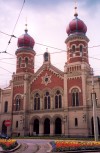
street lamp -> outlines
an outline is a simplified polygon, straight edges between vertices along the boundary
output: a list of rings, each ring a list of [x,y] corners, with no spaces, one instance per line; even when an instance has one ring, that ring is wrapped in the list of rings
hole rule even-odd
[[[96,92],[94,90],[94,78],[92,76],[92,94],[91,92],[92,96],[93,110],[93,114],[94,128],[94,133],[95,141],[98,141],[98,125],[97,120],[96,107],[96,99],[97,101],[96,96]],[[93,74],[92,73],[92,75],[93,75]]]

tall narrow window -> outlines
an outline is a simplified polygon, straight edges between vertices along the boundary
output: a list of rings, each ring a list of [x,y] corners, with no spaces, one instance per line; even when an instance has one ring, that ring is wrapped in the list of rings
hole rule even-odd
[[[78,120],[79,119],[75,118],[75,126],[78,126]]]
[[[80,45],[80,56],[82,56],[83,52],[83,47],[84,46]]]
[[[74,57],[75,55],[75,45],[73,45],[72,48],[72,53]]]
[[[72,91],[72,106],[79,106],[79,90],[76,88],[75,87]]]
[[[20,56],[18,63],[19,61],[18,65],[19,63],[19,67],[20,69],[21,65],[22,60]]]
[[[4,108],[4,109],[5,114],[8,110],[8,101],[5,101]]]
[[[51,101],[50,97],[49,92],[46,92],[44,96],[44,109],[50,109],[50,101]]]
[[[28,65],[28,58],[26,56],[25,61],[25,67],[29,66]]]
[[[17,96],[15,100],[15,111],[19,111],[21,106],[20,107],[21,103],[21,99],[20,96]]]
[[[34,110],[40,110],[40,96],[37,92],[34,97]]]
[[[75,50],[75,45],[73,45],[72,47],[72,51],[74,54]]]
[[[62,106],[62,98],[61,94],[59,90],[57,90],[55,97],[55,108],[61,108]]]
[[[18,121],[16,121],[16,128],[18,128]]]

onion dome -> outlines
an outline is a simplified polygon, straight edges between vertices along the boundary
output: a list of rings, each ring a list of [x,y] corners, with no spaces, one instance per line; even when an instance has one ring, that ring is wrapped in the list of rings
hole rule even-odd
[[[79,15],[76,13],[74,14],[75,18],[75,19],[72,20],[69,24],[66,30],[66,31],[68,35],[76,33],[81,33],[85,34],[87,31],[87,27],[84,22],[77,17]]]
[[[18,40],[17,44],[18,48],[23,47],[27,47],[33,49],[35,42],[33,38],[27,33],[28,31],[29,30],[25,29],[25,34],[21,35],[18,39]]]

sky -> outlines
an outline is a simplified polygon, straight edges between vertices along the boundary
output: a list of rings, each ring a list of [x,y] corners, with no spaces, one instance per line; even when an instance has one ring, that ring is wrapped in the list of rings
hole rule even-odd
[[[52,47],[48,47],[48,52],[51,53],[51,63],[58,68],[63,71],[64,71],[64,66],[67,61],[67,53],[63,51],[65,50],[66,52],[66,48],[65,41],[68,36],[66,32],[66,28],[71,20],[74,18],[74,14],[75,0],[0,0],[0,52],[6,51],[8,53],[0,53],[0,88],[2,88],[8,86],[10,81],[12,77],[12,73],[17,71],[16,70],[16,58],[15,53],[17,49],[17,43],[18,37],[24,33],[25,26],[26,22],[26,18],[27,18],[28,30],[28,34],[32,36],[35,40],[35,44],[34,49],[36,53],[35,62],[35,73],[43,63],[43,55],[46,50],[46,46],[50,46]],[[78,18],[84,21],[84,22],[87,26],[87,32],[86,34],[90,41],[89,44],[89,50],[88,48],[89,56],[89,62],[91,66],[94,70],[94,74],[96,75],[100,75],[100,19],[100,0],[77,0],[77,6]],[[17,37],[11,39],[11,42],[8,46],[9,39],[10,41],[10,36],[6,35],[6,34],[10,34],[9,35],[13,34]],[[21,13],[18,21],[16,25],[17,20],[24,1],[25,1],[23,9]],[[2,32],[6,33],[4,35]],[[39,44],[43,44],[44,45],[39,45]],[[59,49],[54,49],[54,48],[58,48]]]

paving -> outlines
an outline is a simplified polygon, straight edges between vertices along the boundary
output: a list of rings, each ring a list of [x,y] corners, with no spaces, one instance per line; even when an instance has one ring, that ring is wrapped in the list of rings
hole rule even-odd
[[[27,143],[26,145],[24,142],[24,145],[23,143],[19,149],[12,152],[13,153],[36,153],[39,148],[37,144]]]
[[[26,144],[22,144],[20,148],[17,150],[13,151],[13,153],[47,153],[47,152],[49,148],[48,144],[38,144],[40,145],[36,144],[28,143]]]
[[[69,153],[67,152],[50,152],[51,150],[51,148],[49,144],[48,143],[42,144],[37,145],[39,144],[37,144],[27,143],[25,147],[25,143],[24,145],[18,152],[18,150],[13,153]],[[91,153],[97,153],[95,152],[99,153],[100,153],[100,151],[94,151],[94,152],[90,151],[90,152]],[[89,152],[84,152],[86,151],[82,152],[77,152],[80,153],[89,153]],[[70,152],[73,153],[78,153],[76,152]]]
[[[30,143],[26,143],[22,142],[24,143],[20,144],[20,147],[16,150],[12,151],[12,153],[60,153],[58,152],[51,152],[51,145],[48,143],[41,144],[37,143],[38,144]],[[83,151],[85,152],[81,151],[83,152],[70,152],[73,153],[89,153],[89,152],[87,152]],[[94,151],[92,152],[91,150],[90,153],[95,153],[97,153],[95,152],[100,153],[100,151],[96,152],[98,151]],[[0,147],[0,153],[3,153],[2,149]],[[68,152],[59,152],[62,153],[70,153]]]

